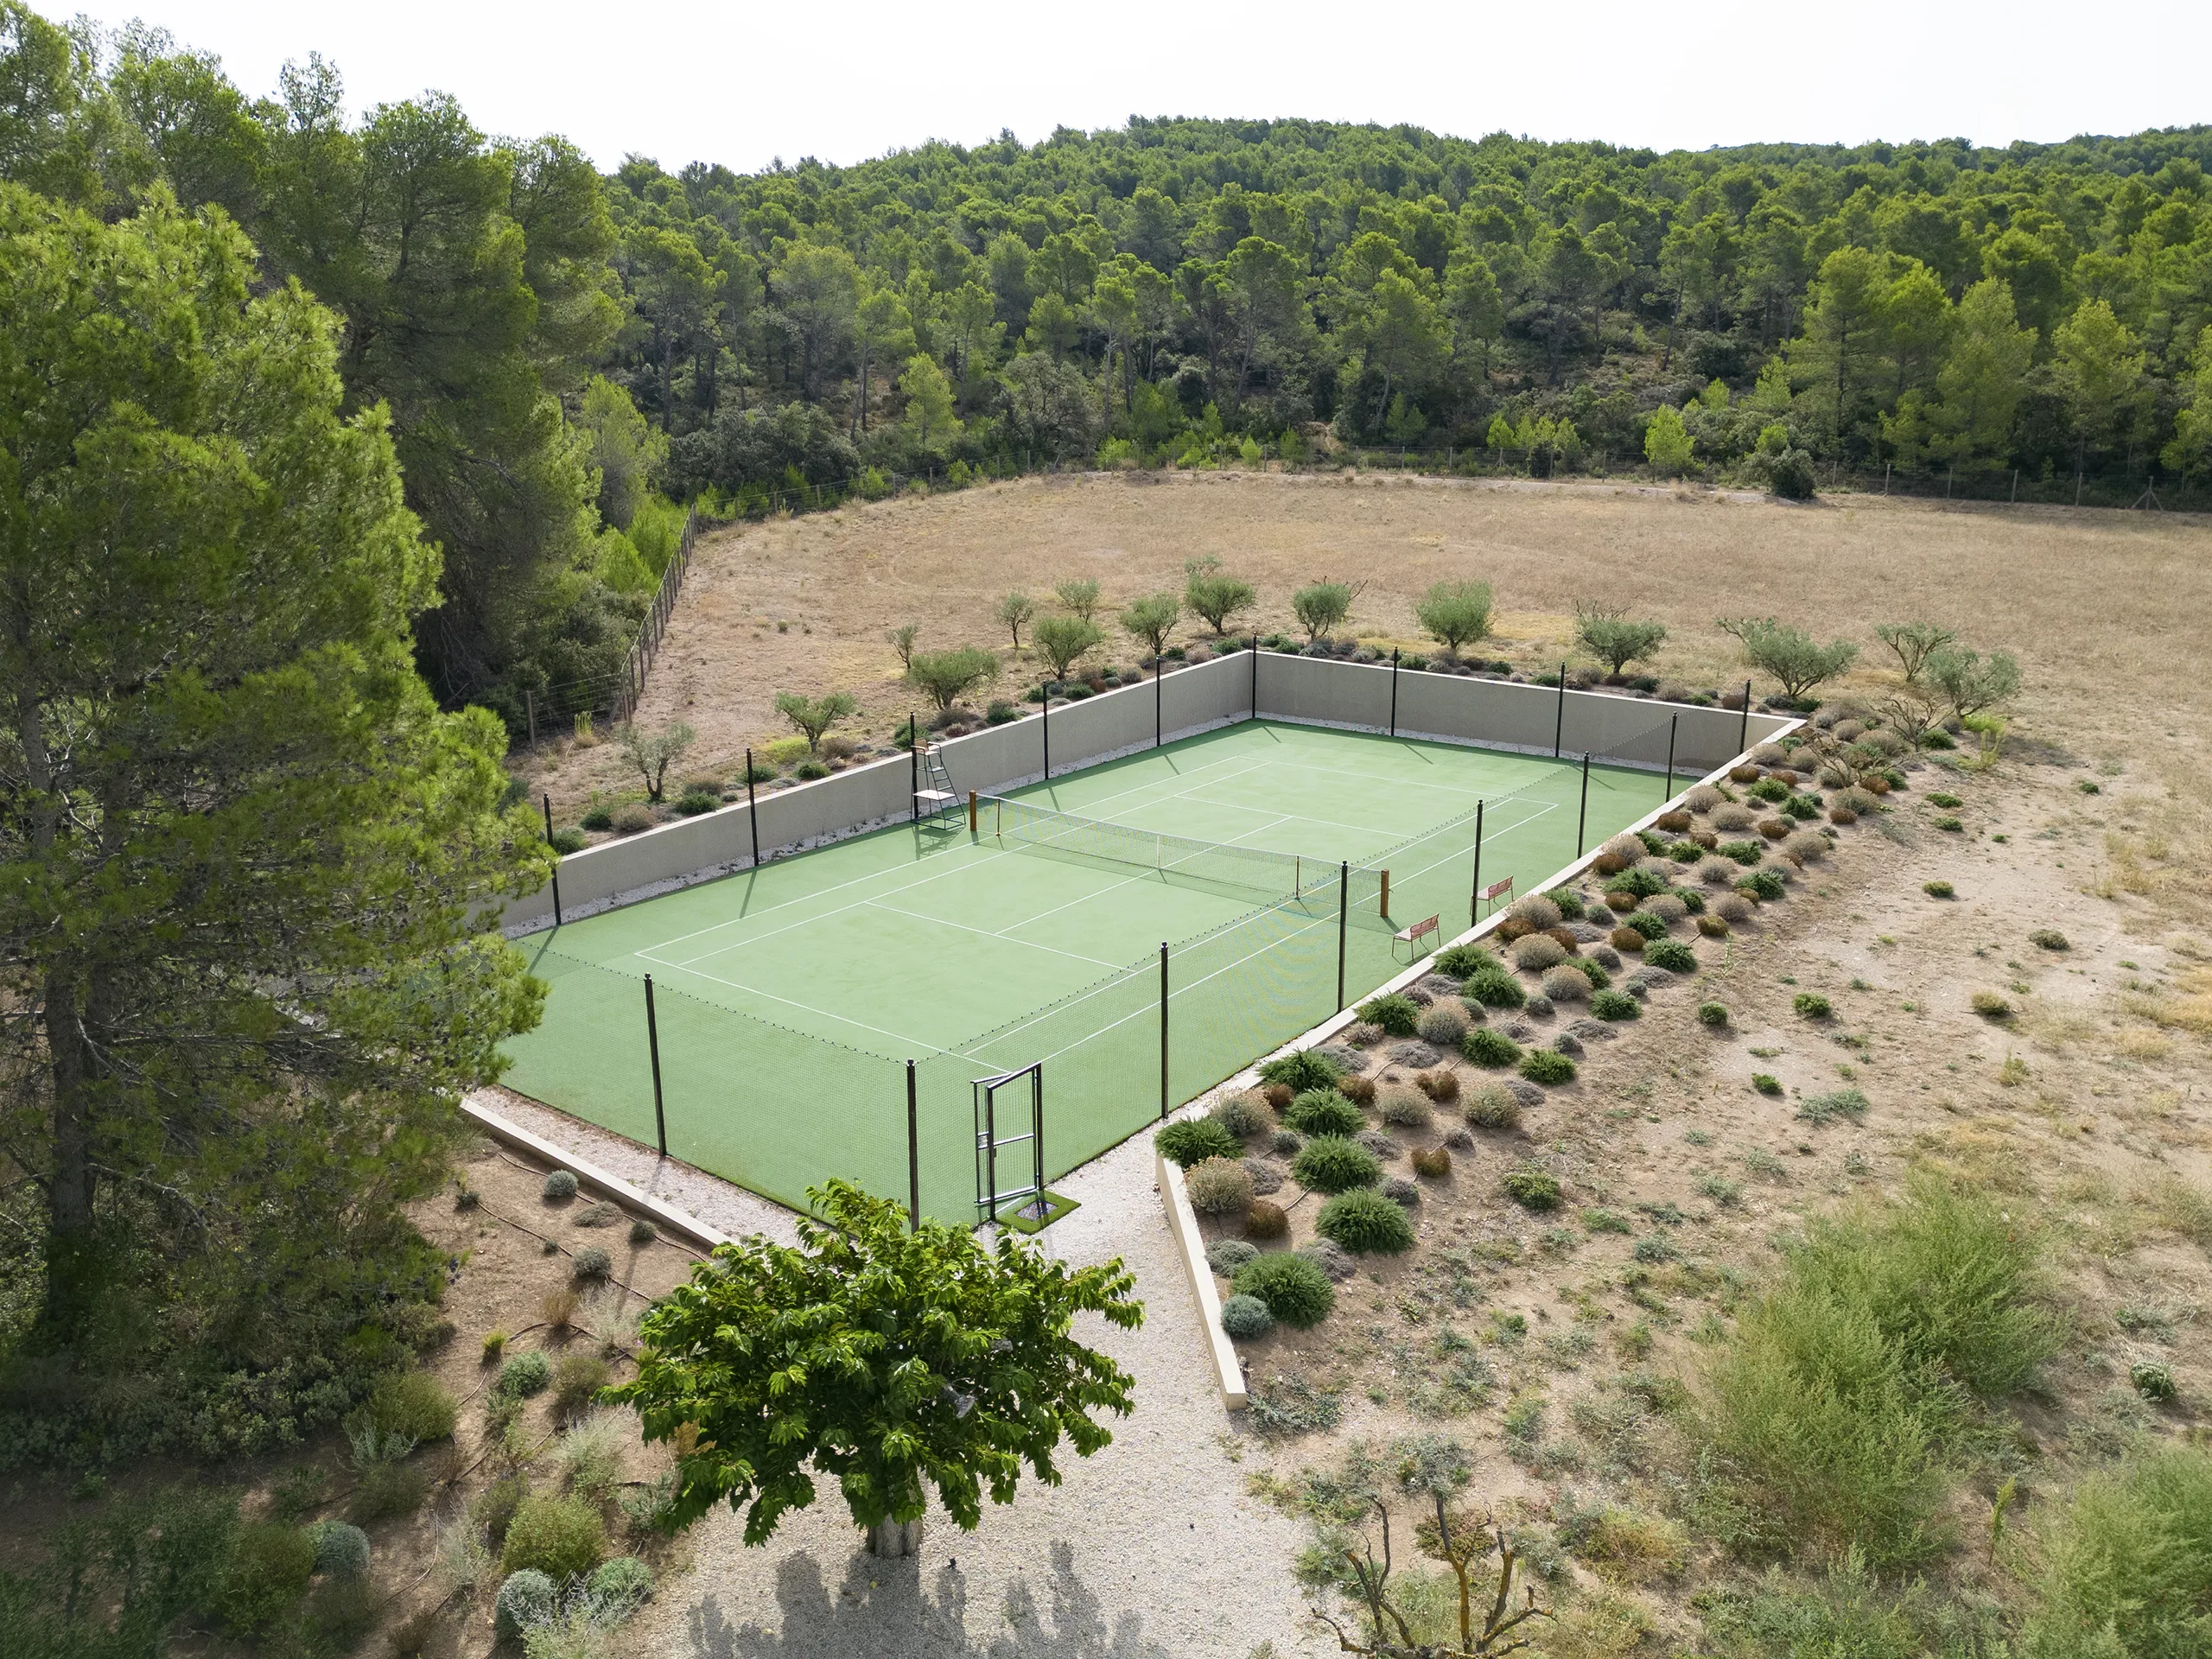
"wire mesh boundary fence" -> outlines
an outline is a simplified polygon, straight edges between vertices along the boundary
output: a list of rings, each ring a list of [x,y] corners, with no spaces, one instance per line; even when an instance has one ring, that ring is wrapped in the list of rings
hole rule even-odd
[[[912,1070],[913,1166],[909,1168],[908,1064],[721,1006],[658,982],[651,1033],[642,976],[531,944],[532,971],[552,984],[569,1041],[537,1032],[510,1044],[509,1087],[649,1146],[664,1135],[670,1154],[799,1209],[807,1188],[834,1174],[904,1202],[916,1182],[923,1214],[961,1224],[977,1219],[973,1086],[979,1079],[1043,1061],[1046,1179],[1058,1179],[1367,994],[1396,971],[1395,918],[1439,914],[1449,936],[1483,869],[1477,838],[1493,870],[1560,862],[1527,843],[1554,830],[1550,812],[1572,810],[1570,772],[1544,774],[1395,844],[1353,868],[1326,866],[1326,880],[1175,942],[1057,1001],[917,1057]],[[1382,902],[1384,870],[1391,871],[1389,912]]]

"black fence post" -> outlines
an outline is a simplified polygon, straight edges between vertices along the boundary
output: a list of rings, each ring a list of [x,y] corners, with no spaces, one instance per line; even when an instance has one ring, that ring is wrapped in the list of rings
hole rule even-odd
[[[1394,646],[1391,662],[1391,695],[1389,724],[1389,734],[1395,739],[1398,700],[1398,679],[1400,663],[1400,650]]]
[[[1470,928],[1478,925],[1480,889],[1481,861],[1484,801],[1478,797],[1473,860],[1473,872],[1471,887]]]
[[[918,729],[914,714],[910,708],[909,721],[910,780],[910,802],[913,823],[918,825],[919,818],[918,793]]]
[[[1154,659],[1155,708],[1155,747],[1162,747],[1163,740],[1163,721],[1161,683],[1164,664],[1162,653],[1156,651]]]
[[[1169,1055],[1169,945],[1164,941],[1160,948],[1160,1117],[1164,1122],[1170,1112]]]
[[[1340,862],[1338,959],[1338,963],[1337,1009],[1340,1013],[1344,1006],[1346,950],[1348,942],[1349,869],[1348,860]]]
[[[1560,669],[1558,686],[1557,713],[1555,721],[1554,758],[1560,758],[1563,737],[1564,698],[1567,681],[1567,664],[1562,661]]]
[[[752,848],[752,867],[756,869],[760,862],[757,814],[757,797],[755,791],[753,753],[748,748],[746,752],[746,783]]]
[[[534,749],[537,741],[537,735],[533,690],[525,689],[525,696],[529,743]]]
[[[1050,775],[1049,713],[1051,699],[1055,682],[1046,681],[1042,687],[1042,718],[1043,779],[1049,782]]]
[[[1669,728],[1669,740],[1662,801],[1672,797],[1671,780],[1675,763],[1678,716],[1670,716]]]
[[[921,1220],[919,1196],[918,1139],[916,1062],[910,1058],[906,1064],[906,1111],[910,1185],[910,1229],[918,1233]]]
[[[551,885],[556,927],[563,925],[563,909],[559,885],[558,860],[561,855],[556,847],[555,851],[556,862],[551,874]],[[554,830],[551,815],[549,792],[542,796],[543,806],[545,833],[549,847],[553,847]]]
[[[652,1073],[653,1086],[658,1150],[661,1156],[667,1157],[668,1150],[665,1127],[661,1069],[658,1052],[653,981],[649,974],[644,977],[644,985]]]
[[[1252,639],[1251,692],[1252,711],[1252,719],[1257,721],[1260,717],[1257,691],[1258,670],[1260,658],[1260,638],[1255,632]]]
[[[1751,705],[1751,681],[1748,679],[1745,683],[1741,720],[1739,723],[1739,754],[1748,747],[1748,719]]]
[[[1584,753],[1581,772],[1580,802],[1578,817],[1577,859],[1582,855],[1586,826],[1587,792],[1591,757],[1588,752]]]

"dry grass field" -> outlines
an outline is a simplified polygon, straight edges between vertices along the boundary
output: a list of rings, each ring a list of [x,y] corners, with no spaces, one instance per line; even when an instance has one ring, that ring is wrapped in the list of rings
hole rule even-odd
[[[1489,650],[1538,668],[1567,657],[1575,602],[1599,599],[1666,620],[1672,632],[1659,671],[1711,687],[1737,674],[1732,642],[1713,626],[1717,615],[1768,614],[1871,645],[1873,623],[1920,614],[1946,619],[1974,643],[2013,649],[2029,668],[2031,722],[2050,740],[2094,744],[2140,732],[2163,743],[2197,741],[2212,704],[2195,628],[2212,610],[2212,524],[2201,517],[1932,504],[1842,495],[1801,507],[1747,494],[1645,487],[1341,476],[1192,473],[1092,474],[1019,480],[934,498],[909,498],[712,533],[700,553],[639,717],[648,724],[683,717],[700,734],[691,765],[708,770],[787,729],[772,710],[775,692],[846,690],[859,698],[864,733],[886,737],[911,701],[884,633],[907,621],[919,625],[925,649],[972,642],[1004,648],[990,608],[1010,588],[1046,599],[1061,580],[1095,576],[1110,605],[1180,583],[1185,560],[1212,555],[1256,587],[1262,629],[1289,628],[1289,593],[1320,576],[1365,582],[1351,626],[1370,639],[1416,645],[1414,599],[1433,581],[1481,577],[1495,586],[1502,638]],[[518,760],[571,813],[591,791],[629,788],[613,745],[580,750],[563,743]],[[1878,683],[1881,664],[1870,654],[1855,680]],[[1122,637],[1113,650],[1126,663],[1139,654]]]

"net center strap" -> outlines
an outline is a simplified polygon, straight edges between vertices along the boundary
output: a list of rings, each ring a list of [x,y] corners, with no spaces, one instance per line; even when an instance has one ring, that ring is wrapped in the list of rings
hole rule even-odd
[[[1335,887],[1340,870],[1335,861],[1185,837],[1078,816],[1003,797],[979,795],[977,831],[1014,847],[1039,849],[1247,889],[1273,896],[1294,898]]]

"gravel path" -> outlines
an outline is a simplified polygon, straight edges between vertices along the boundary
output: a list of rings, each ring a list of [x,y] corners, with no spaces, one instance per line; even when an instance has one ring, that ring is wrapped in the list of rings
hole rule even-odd
[[[1281,1656],[1320,1653],[1289,1567],[1306,1536],[1303,1526],[1244,1493],[1245,1475],[1265,1459],[1219,1404],[1202,1331],[1154,1192],[1149,1136],[1139,1136],[1054,1185],[1083,1205],[1042,1236],[1052,1253],[1082,1262],[1119,1255],[1134,1273],[1148,1315],[1141,1329],[1124,1333],[1096,1320],[1088,1338],[1136,1376],[1135,1408],[1129,1418],[1111,1421],[1115,1442],[1090,1459],[1066,1457],[1058,1489],[1025,1480],[1012,1506],[988,1505],[975,1534],[932,1512],[918,1560],[881,1562],[866,1554],[831,1483],[764,1548],[743,1547],[741,1518],[723,1510],[691,1531],[692,1572],[670,1580],[629,1631],[626,1645],[659,1659],[858,1659],[874,1655],[954,1659],[1243,1659],[1266,1640]],[[759,1198],[500,1090],[486,1102],[521,1124],[725,1230],[792,1237],[791,1213]]]

